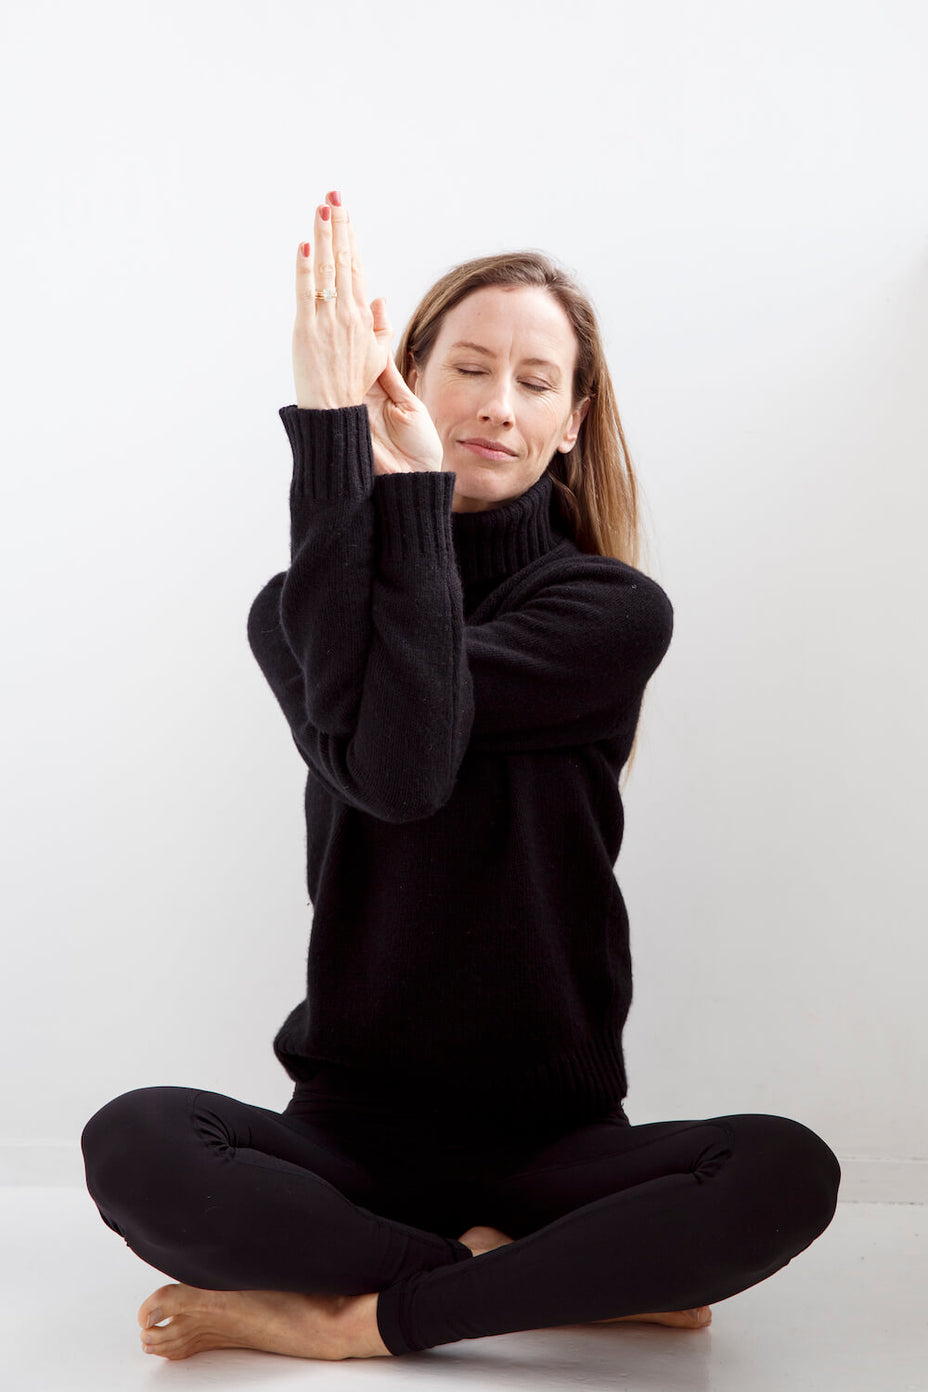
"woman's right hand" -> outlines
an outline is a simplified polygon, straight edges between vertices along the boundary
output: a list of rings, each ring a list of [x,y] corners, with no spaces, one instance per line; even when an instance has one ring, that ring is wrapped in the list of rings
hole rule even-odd
[[[309,255],[298,249],[296,280],[296,316],[292,339],[293,369],[297,406],[304,409],[330,409],[361,404],[385,368],[391,350],[392,334],[383,299],[367,304],[363,269],[354,231],[335,191],[326,194],[327,202],[316,207],[314,243],[306,243]],[[315,290],[336,289],[337,297],[330,300],[316,299]]]

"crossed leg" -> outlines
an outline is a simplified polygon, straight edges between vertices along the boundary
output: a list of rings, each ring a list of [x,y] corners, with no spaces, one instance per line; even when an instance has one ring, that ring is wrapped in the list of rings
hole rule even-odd
[[[371,1176],[323,1135],[295,1134],[278,1114],[194,1089],[143,1089],[107,1105],[84,1129],[89,1188],[104,1219],[144,1259],[182,1282],[159,1288],[141,1307],[138,1323],[145,1325],[158,1306],[171,1323],[142,1331],[162,1357],[180,1358],[209,1347],[244,1346],[319,1358],[384,1356],[495,1333],[639,1317],[643,1311],[682,1311],[724,1298],[769,1276],[815,1238],[833,1216],[840,1171],[831,1150],[813,1133],[790,1119],[756,1114],[632,1127],[606,1121],[568,1133],[483,1190],[481,1211],[496,1224],[501,1246],[483,1249],[477,1261],[465,1242],[383,1216],[363,1205],[376,1197]]]
[[[709,1305],[688,1310],[635,1314],[608,1318],[590,1323],[647,1322],[681,1328],[699,1328],[711,1323],[712,1316]],[[469,1229],[458,1239],[472,1251],[475,1257],[496,1249],[514,1241],[508,1235],[488,1226],[479,1225]]]
[[[690,1311],[723,1300],[767,1278],[807,1247],[830,1223],[836,1207],[841,1167],[823,1139],[797,1121],[768,1114],[744,1114],[632,1126],[610,1119],[579,1128],[545,1146],[515,1171],[485,1189],[483,1214],[498,1232],[514,1238],[474,1261],[405,1277],[379,1294],[378,1325],[387,1347],[399,1354],[463,1339],[540,1328],[616,1320],[646,1312]]]

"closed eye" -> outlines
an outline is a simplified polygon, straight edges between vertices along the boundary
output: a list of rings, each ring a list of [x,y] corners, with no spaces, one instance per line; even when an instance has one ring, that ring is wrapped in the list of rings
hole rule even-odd
[[[535,392],[543,392],[550,389],[546,386],[526,382],[522,384]],[[472,370],[457,368],[456,370],[462,375],[474,376],[475,375],[485,375],[481,370]]]

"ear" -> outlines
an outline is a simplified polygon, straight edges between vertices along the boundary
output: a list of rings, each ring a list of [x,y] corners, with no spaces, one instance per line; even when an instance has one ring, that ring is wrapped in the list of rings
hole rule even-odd
[[[590,403],[590,396],[583,398],[580,404],[573,411],[569,420],[566,433],[562,441],[557,447],[560,452],[568,453],[574,447],[583,421],[588,411]]]
[[[415,394],[416,390],[416,386],[419,376],[419,369],[413,364],[410,368],[407,383],[409,390]]]

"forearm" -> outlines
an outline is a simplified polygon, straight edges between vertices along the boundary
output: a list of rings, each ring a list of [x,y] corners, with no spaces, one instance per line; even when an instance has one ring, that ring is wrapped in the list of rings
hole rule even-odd
[[[291,566],[272,580],[255,603],[248,627],[252,648],[280,704],[303,757],[334,792],[386,819],[406,820],[424,816],[448,799],[473,719],[472,688],[464,660],[463,602],[454,554],[451,512],[455,476],[439,472],[374,475],[366,409],[348,408],[316,412],[288,406],[280,412],[293,447],[294,469],[291,490]]]
[[[374,565],[374,472],[366,407],[311,410],[289,407],[280,411],[293,451],[293,472],[290,490],[291,529],[290,534],[291,563],[282,585],[280,604],[281,625],[304,678],[304,712],[310,723],[331,734],[347,734],[354,729],[370,641],[370,604]]]

